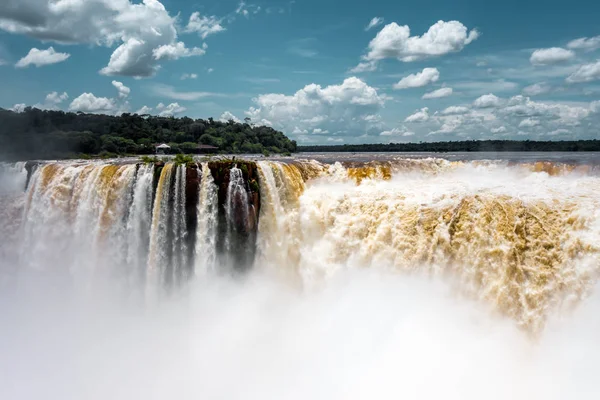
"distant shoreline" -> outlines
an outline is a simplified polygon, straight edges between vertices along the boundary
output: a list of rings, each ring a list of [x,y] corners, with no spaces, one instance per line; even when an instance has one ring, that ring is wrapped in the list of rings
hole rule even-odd
[[[462,152],[587,152],[600,151],[600,140],[592,140],[562,141],[540,141],[492,140],[436,142],[408,143],[340,145],[328,145],[298,146],[297,153],[322,152],[426,152],[439,153]]]

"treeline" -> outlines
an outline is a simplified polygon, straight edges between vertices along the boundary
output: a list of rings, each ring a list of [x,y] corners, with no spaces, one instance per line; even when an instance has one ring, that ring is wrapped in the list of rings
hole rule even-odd
[[[200,119],[165,117],[131,114],[115,116],[42,110],[28,107],[21,114],[0,108],[0,159],[6,160],[29,159],[50,159],[88,156],[105,156],[149,154],[155,153],[155,144],[167,143],[171,148],[170,153],[197,153],[199,144],[218,147],[214,152],[219,154],[230,153],[234,154],[245,153],[260,154],[297,152],[296,142],[288,139],[283,133],[266,126],[256,126],[248,119],[242,123]]]
[[[298,152],[527,152],[536,151],[545,152],[568,151],[600,151],[600,140],[556,141],[532,141],[490,140],[476,141],[471,141],[434,142],[406,143],[374,144],[346,145],[322,146],[298,146]]]

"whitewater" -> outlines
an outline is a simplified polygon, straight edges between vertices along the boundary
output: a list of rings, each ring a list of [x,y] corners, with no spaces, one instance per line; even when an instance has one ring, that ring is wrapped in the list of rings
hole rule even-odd
[[[377,398],[468,399],[598,399],[600,391],[594,368],[600,360],[600,296],[598,289],[600,234],[600,176],[595,162],[560,160],[459,159],[447,156],[347,158],[332,156],[303,159],[198,160],[181,166],[169,161],[146,164],[133,160],[26,162],[0,165],[0,399],[373,399]]]

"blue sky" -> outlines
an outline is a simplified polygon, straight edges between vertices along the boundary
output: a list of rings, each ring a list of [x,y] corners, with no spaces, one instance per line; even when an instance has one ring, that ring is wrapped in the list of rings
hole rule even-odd
[[[0,107],[18,111],[26,105],[42,108],[114,114],[132,112],[221,119],[250,117],[254,123],[271,125],[303,144],[324,144],[487,139],[530,139],[555,140],[598,137],[600,122],[600,2],[588,1],[531,0],[492,2],[468,0],[442,1],[381,1],[357,2],[321,0],[270,1],[94,0],[3,0],[0,6]]]

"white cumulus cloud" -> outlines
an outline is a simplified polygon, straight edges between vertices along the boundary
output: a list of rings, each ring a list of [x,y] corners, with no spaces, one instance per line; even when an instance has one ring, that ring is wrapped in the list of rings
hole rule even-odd
[[[471,110],[467,107],[463,106],[450,106],[443,110],[442,113],[444,115],[449,115],[464,114],[469,112]]]
[[[220,117],[220,121],[223,122],[227,122],[230,120],[232,120],[238,123],[242,121],[229,111],[225,111]]]
[[[473,106],[477,108],[487,108],[496,107],[500,106],[501,102],[501,99],[493,94],[489,94],[483,95],[478,98],[473,102]]]
[[[178,47],[176,23],[178,17],[171,17],[162,3],[157,0],[132,1],[128,0],[2,0],[0,4],[0,29],[15,34],[24,34],[46,42],[69,44],[87,44],[110,47],[118,46],[113,52],[108,63],[100,72],[105,75],[121,75],[139,77],[153,76],[159,67],[159,61],[164,54],[170,54],[164,46]],[[162,47],[159,58],[155,57],[154,50]],[[188,54],[197,55],[202,52],[191,49]]]
[[[222,20],[214,16],[201,16],[199,12],[194,12],[190,17],[188,24],[185,29],[186,32],[197,32],[199,36],[203,39],[205,39],[209,36],[226,30],[222,25]]]
[[[156,107],[155,109],[157,110],[159,114],[158,115],[163,117],[172,116],[185,112],[187,109],[186,107],[182,106],[175,102],[165,106],[163,103],[159,103]]]
[[[341,84],[323,87],[314,83],[306,86],[292,95],[278,94],[274,93],[261,95],[254,99],[255,106],[250,108],[246,113],[254,122],[265,120],[271,122],[274,127],[281,129],[286,133],[301,136],[306,132],[312,132],[316,129],[327,130],[331,132],[346,131],[348,135],[359,136],[379,123],[370,117],[376,114],[383,106],[387,99],[384,95],[380,95],[375,88],[371,87],[357,77],[351,77],[344,80]]]
[[[596,61],[597,62],[581,65],[578,70],[569,76],[566,80],[569,83],[582,83],[595,81],[600,79],[600,60]]]
[[[575,53],[573,51],[557,47],[542,49],[538,49],[533,52],[530,58],[531,64],[536,65],[545,65],[554,64],[567,61],[572,59],[575,57]]]
[[[536,119],[530,118],[526,118],[519,123],[519,128],[527,128],[534,127],[540,125],[540,121]]]
[[[150,114],[150,112],[154,109],[150,107],[149,107],[145,105],[135,112],[135,114],[142,115],[146,114]]]
[[[401,26],[394,22],[385,26],[369,44],[367,54],[363,56],[362,69],[368,67],[375,68],[371,65],[383,59],[394,58],[404,62],[411,62],[460,51],[479,37],[479,32],[474,29],[470,31],[460,21],[452,21],[446,22],[441,20],[432,26],[421,36],[412,36],[408,25]]]
[[[422,99],[433,99],[447,97],[452,95],[453,93],[453,89],[448,87],[445,87],[426,93],[422,96]]]
[[[600,36],[590,37],[591,38],[585,37],[576,39],[568,43],[567,47],[571,49],[578,50],[592,51],[600,48]]]
[[[424,68],[422,71],[414,74],[411,74],[401,79],[400,81],[393,85],[393,88],[398,90],[401,89],[413,88],[422,87],[437,81],[439,80],[440,74],[437,68]]]
[[[405,122],[412,123],[418,123],[428,121],[430,117],[429,114],[429,109],[428,107],[424,107],[418,111],[413,114],[409,116],[405,119]]]
[[[115,111],[116,105],[114,100],[109,98],[101,97],[97,97],[92,93],[83,93],[78,97],[73,100],[69,106],[69,111],[80,111],[90,113],[110,113]]]
[[[113,79],[112,84],[118,91],[119,98],[123,99],[128,97],[131,91],[129,87],[126,86],[121,82],[114,80]]]
[[[9,110],[14,112],[19,113],[23,112],[27,106],[26,104],[22,103],[18,103],[9,108]]]
[[[201,56],[205,54],[207,47],[206,43],[204,43],[202,48],[195,47],[191,48],[187,48],[183,42],[178,42],[174,44],[163,45],[154,49],[153,51],[153,55],[156,60],[165,59],[176,60],[180,58],[195,56]]]
[[[14,65],[18,68],[25,68],[31,65],[38,67],[62,62],[66,60],[71,56],[67,53],[56,52],[53,47],[49,47],[49,48],[45,50],[41,50],[36,48],[32,48],[26,56],[22,58]]]

